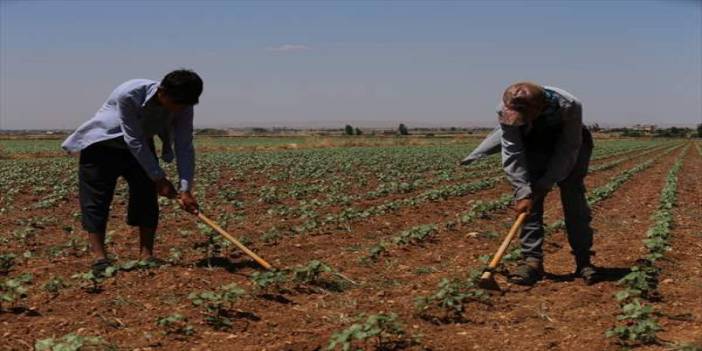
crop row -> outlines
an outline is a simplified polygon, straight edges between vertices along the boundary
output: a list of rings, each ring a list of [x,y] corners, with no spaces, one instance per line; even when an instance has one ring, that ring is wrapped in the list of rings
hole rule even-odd
[[[689,145],[681,152],[673,166],[667,174],[660,196],[657,210],[651,216],[652,223],[647,232],[644,241],[648,254],[639,260],[637,264],[630,269],[632,270],[617,283],[623,288],[615,294],[615,298],[619,302],[621,310],[618,316],[619,325],[607,331],[606,336],[611,337],[617,337],[620,343],[626,346],[636,346],[642,344],[659,343],[656,333],[662,329],[655,317],[658,313],[654,309],[652,305],[641,301],[660,301],[660,295],[657,290],[660,268],[656,266],[656,262],[663,257],[670,248],[669,240],[673,219],[672,211],[677,201],[677,195],[678,173],[682,166],[683,158],[688,149]]]

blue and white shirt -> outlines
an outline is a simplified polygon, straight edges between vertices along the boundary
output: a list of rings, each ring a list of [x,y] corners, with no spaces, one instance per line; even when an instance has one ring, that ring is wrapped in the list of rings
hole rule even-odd
[[[78,152],[95,143],[123,137],[125,144],[152,180],[157,180],[165,177],[165,173],[160,166],[156,156],[150,147],[150,141],[155,135],[159,135],[163,142],[162,158],[166,163],[173,160],[173,142],[175,146],[175,153],[180,180],[179,191],[190,191],[193,183],[195,160],[193,141],[193,107],[189,106],[179,113],[170,113],[159,105],[154,98],[159,86],[159,82],[145,79],[134,79],[121,84],[113,91],[105,102],[92,118],[83,124],[61,144],[62,148],[70,152]]]

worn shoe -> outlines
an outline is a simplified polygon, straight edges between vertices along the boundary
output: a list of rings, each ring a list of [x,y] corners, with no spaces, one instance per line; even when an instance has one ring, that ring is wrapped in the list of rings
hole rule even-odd
[[[583,280],[587,285],[591,285],[597,282],[597,269],[591,264],[589,255],[586,257],[576,257],[576,268],[575,275],[583,279]]]
[[[508,275],[508,281],[515,284],[527,286],[532,286],[542,279],[544,275],[543,261],[540,258],[528,257],[519,264],[515,270]]]

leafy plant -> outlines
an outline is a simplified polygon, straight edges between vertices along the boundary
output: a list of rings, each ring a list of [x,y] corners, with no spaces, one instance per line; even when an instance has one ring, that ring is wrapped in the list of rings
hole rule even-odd
[[[47,292],[53,295],[57,295],[61,289],[68,287],[68,284],[64,281],[62,277],[58,276],[54,276],[47,281],[47,282],[42,285],[42,289]]]
[[[273,270],[275,271],[256,272],[252,274],[251,279],[255,285],[259,288],[263,290],[271,290],[280,291],[285,283],[289,281],[289,275],[287,271],[279,270]]]
[[[618,281],[618,284],[626,288],[620,291],[615,294],[616,299],[621,302],[634,297],[642,297],[646,299],[653,297],[657,284],[658,270],[656,267],[648,265],[632,266],[630,273],[629,273]]]
[[[465,310],[465,304],[468,302],[475,302],[486,303],[489,299],[489,294],[484,290],[477,287],[477,278],[481,272],[474,270],[467,279],[452,279],[444,278],[440,281],[434,294],[426,297],[420,297],[416,299],[416,307],[420,315],[424,318],[436,320],[444,322],[459,321],[464,321],[463,314]],[[432,308],[437,308],[443,311],[443,316],[436,318],[431,312]]]
[[[11,254],[4,254],[0,255],[0,274],[6,274],[13,267],[15,258],[16,258],[16,255],[9,253]]]
[[[101,337],[91,336],[83,336],[72,333],[69,333],[60,338],[49,338],[38,340],[35,344],[35,351],[70,351],[87,350],[87,347],[96,350],[101,349],[101,346],[105,346],[106,344]]]
[[[2,309],[2,303],[9,303],[14,304],[19,300],[27,296],[27,289],[23,286],[32,281],[32,274],[26,273],[11,279],[6,279],[0,283],[0,309]]]
[[[367,346],[369,342],[374,341],[375,349],[383,349],[395,347],[401,344],[407,344],[411,343],[402,325],[397,318],[396,314],[393,313],[388,315],[384,314],[370,315],[361,323],[355,323],[343,330],[332,334],[326,350],[335,350],[340,347],[344,351],[350,351],[355,342],[360,342]],[[360,317],[359,322],[364,318]],[[362,349],[369,349],[365,347]]]
[[[191,336],[195,334],[195,331],[193,327],[187,324],[187,318],[180,314],[175,314],[169,315],[164,317],[158,318],[156,324],[159,326],[164,328],[167,335]]]
[[[233,307],[234,303],[246,293],[244,289],[240,288],[236,283],[221,286],[217,291],[192,292],[188,297],[194,306],[199,306],[204,308],[206,314],[205,321],[214,328],[218,330],[229,329],[232,325],[229,312]]]
[[[299,284],[310,286],[316,286],[327,290],[336,291],[343,291],[346,285],[339,279],[344,277],[331,267],[325,263],[317,260],[308,261],[308,264],[295,267],[291,272],[293,281]]]
[[[368,254],[365,258],[368,260],[372,261],[376,261],[383,255],[387,253],[387,248],[388,244],[384,242],[381,242],[377,244],[372,246],[369,250]]]
[[[437,226],[432,224],[433,225],[422,225],[414,227],[408,230],[402,232],[392,240],[399,245],[416,244],[425,240],[437,231]]]
[[[71,278],[79,280],[81,288],[85,290],[90,293],[99,293],[102,289],[101,284],[105,279],[114,276],[118,272],[119,268],[118,266],[108,266],[105,270],[101,275],[95,275],[92,270],[87,272],[74,274]]]
[[[653,308],[649,305],[642,305],[638,299],[634,299],[632,302],[623,306],[621,314],[616,318],[620,321],[624,321],[626,324],[618,326],[607,331],[606,336],[611,337],[616,336],[622,344],[647,344],[656,343],[658,339],[655,332],[663,330],[653,316]]]
[[[123,271],[142,270],[154,268],[157,268],[161,265],[157,261],[151,260],[131,260],[124,263],[119,266],[119,270]]]

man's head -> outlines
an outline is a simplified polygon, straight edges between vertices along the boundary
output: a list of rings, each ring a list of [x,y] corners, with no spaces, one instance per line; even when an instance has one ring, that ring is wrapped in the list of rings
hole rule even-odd
[[[544,111],[547,105],[546,95],[543,87],[531,82],[519,82],[509,86],[503,93],[503,107],[499,114],[498,120],[502,124],[514,126],[520,126],[533,121]]]
[[[203,88],[203,81],[196,73],[190,70],[181,69],[170,72],[166,75],[161,82],[157,93],[159,102],[163,107],[172,112],[177,112],[181,111],[186,107],[198,104]]]

